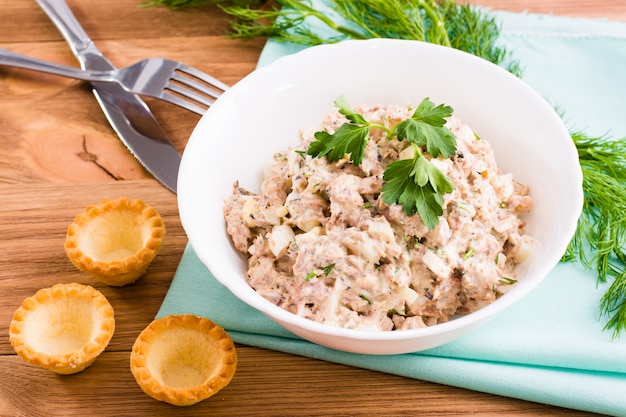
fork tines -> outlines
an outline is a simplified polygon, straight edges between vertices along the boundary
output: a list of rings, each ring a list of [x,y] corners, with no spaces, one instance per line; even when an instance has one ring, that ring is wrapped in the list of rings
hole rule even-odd
[[[199,114],[203,114],[207,108],[211,106],[218,97],[229,88],[227,85],[215,78],[197,69],[184,64],[179,64],[170,78],[170,81],[164,89],[174,93],[169,99],[177,102],[177,104]],[[185,98],[184,102],[179,102],[173,99],[174,95]],[[191,100],[196,103],[189,102]]]

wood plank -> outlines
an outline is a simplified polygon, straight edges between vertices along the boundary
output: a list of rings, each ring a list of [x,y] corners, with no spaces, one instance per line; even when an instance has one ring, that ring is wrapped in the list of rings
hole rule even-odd
[[[322,416],[412,416],[459,416],[491,414],[501,416],[587,416],[591,414],[573,410],[565,410],[534,403],[524,403],[522,407],[508,399],[426,382],[250,347],[238,346],[238,369],[231,383],[216,395],[191,407],[176,408],[152,399],[142,392],[129,370],[129,356],[127,352],[105,352],[84,372],[69,376],[58,376],[46,370],[34,368],[11,356],[0,356],[0,369],[6,370],[0,381],[0,409],[3,415],[27,415],[31,417],[77,416],[94,415],[100,410],[106,410],[106,415],[167,416],[246,416],[257,415]],[[53,399],[55,403],[39,401],[42,396]],[[384,414],[380,408],[381,398],[385,399]]]
[[[78,81],[17,69],[0,68],[0,95],[4,96],[0,104],[0,148],[0,166],[5,167],[0,173],[0,182],[64,181],[109,181],[119,179],[141,179],[150,177],[119,140],[110,126],[87,85]],[[153,53],[147,40],[128,40],[122,43],[115,41],[101,42],[102,50],[117,65],[124,66],[144,58],[159,55],[181,60],[231,85],[254,70],[263,41],[250,42],[240,47],[241,41],[233,41],[218,37],[188,38],[185,48],[178,48],[174,38],[161,38],[160,53]],[[172,141],[181,152],[200,116],[159,100],[145,99]],[[15,51],[68,65],[74,65],[74,59],[64,43],[56,42],[52,44],[0,44]]]
[[[175,195],[168,191],[153,179],[134,181],[119,181],[107,186],[94,187],[91,183],[37,184],[25,184],[18,187],[0,186],[3,203],[0,208],[0,264],[2,275],[0,286],[3,301],[0,305],[0,355],[14,354],[8,339],[8,327],[13,314],[23,299],[33,294],[39,289],[59,283],[76,282],[93,286],[98,289],[107,297],[114,308],[116,316],[116,331],[108,350],[119,351],[129,351],[137,335],[156,315],[182,255],[187,239],[180,223]],[[166,226],[166,235],[160,252],[145,275],[134,284],[119,288],[106,286],[74,267],[65,254],[63,247],[67,228],[77,214],[90,204],[95,204],[106,198],[125,197],[141,199],[155,208],[163,218]]]
[[[222,36],[228,27],[227,17],[214,6],[199,7],[189,10],[172,11],[164,7],[144,7],[145,1],[140,0],[110,1],[105,2],[78,0],[67,0],[68,4],[89,36],[96,42],[102,39],[118,39],[141,38],[148,39],[161,38],[164,33],[173,33],[180,38],[211,35]],[[62,39],[59,33],[35,2],[20,0],[2,0],[2,18],[0,22],[1,33],[10,33],[13,40],[17,42],[46,42]],[[29,22],[28,31],[24,31],[24,22]]]

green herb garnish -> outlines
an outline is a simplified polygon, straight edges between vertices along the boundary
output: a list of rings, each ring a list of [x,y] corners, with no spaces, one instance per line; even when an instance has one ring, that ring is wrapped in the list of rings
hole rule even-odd
[[[295,153],[299,155],[304,159],[305,159],[306,155],[306,151],[302,150],[294,150],[294,154]]]
[[[626,250],[626,138],[616,140],[590,137],[580,132],[573,132],[572,136],[578,152],[583,176],[584,206],[582,215],[579,219],[577,229],[562,260],[567,261],[579,260],[586,268],[595,269],[598,281],[605,284],[611,277],[613,281],[601,299],[600,307],[602,314],[610,316],[604,329],[613,329],[615,337],[626,329]]]
[[[500,29],[495,19],[475,7],[468,5],[458,5],[452,0],[328,0],[328,5],[341,19],[333,19],[327,11],[313,8],[309,1],[289,0],[274,0],[276,7],[272,8],[253,7],[258,2],[222,2],[221,8],[236,19],[231,23],[231,37],[249,39],[260,37],[270,37],[276,40],[309,46],[352,39],[388,38],[418,40],[455,48],[474,54],[497,64],[506,63],[507,69],[518,76],[521,72],[518,62],[511,59],[509,52],[497,44]],[[323,24],[331,32],[321,36],[306,24],[307,19]],[[153,0],[166,4],[183,0]],[[342,19],[346,24],[337,23]]]
[[[309,282],[312,279],[316,277],[320,274],[319,270],[312,270],[307,274],[305,278],[305,282]],[[335,266],[335,263],[331,263],[321,269],[321,273],[322,273],[326,276],[328,276]]]
[[[382,125],[370,123],[363,116],[352,109],[344,97],[340,96],[334,103],[348,120],[332,134],[322,131],[315,133],[315,141],[311,143],[307,152],[314,157],[326,157],[330,163],[348,156],[351,162],[358,167],[362,162],[365,148],[372,128],[385,130],[388,139],[406,140],[413,149],[413,158],[396,160],[389,164],[384,172],[382,192],[383,201],[388,204],[401,204],[406,215],[411,216],[417,213],[429,230],[433,230],[439,222],[439,218],[443,213],[443,196],[453,191],[453,185],[448,179],[423,153],[427,152],[433,159],[441,156],[447,158],[452,157],[456,151],[456,139],[452,132],[444,126],[446,117],[452,116],[452,107],[441,105],[436,106],[426,97],[415,110],[412,116],[398,124],[391,130]]]
[[[311,143],[307,152],[310,155],[320,158],[326,156],[329,162],[333,162],[343,158],[347,153],[350,157],[350,161],[357,166],[362,163],[365,147],[368,141],[371,127],[377,127],[389,132],[384,126],[370,124],[363,116],[352,109],[343,96],[341,96],[334,101],[335,106],[339,108],[339,113],[343,114],[349,121],[349,123],[345,123],[333,134],[323,131],[315,132],[315,141]]]
[[[328,276],[332,270],[335,266],[335,263],[331,263],[323,268],[322,270],[325,276]]]

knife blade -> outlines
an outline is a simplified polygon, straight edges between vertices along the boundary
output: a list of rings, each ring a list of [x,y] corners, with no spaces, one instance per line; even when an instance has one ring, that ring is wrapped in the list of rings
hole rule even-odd
[[[121,86],[112,83],[92,82],[92,90],[99,104],[113,129],[122,141],[144,168],[168,189],[176,194],[178,172],[181,156],[144,101],[137,96],[124,90]],[[82,69],[110,71],[116,69],[108,59],[100,52],[81,26],[64,0],[37,0],[38,3],[61,32],[78,60]]]

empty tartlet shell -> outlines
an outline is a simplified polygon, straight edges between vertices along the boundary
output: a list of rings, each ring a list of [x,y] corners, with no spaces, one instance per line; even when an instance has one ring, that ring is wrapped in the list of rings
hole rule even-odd
[[[131,371],[138,384],[144,392],[155,399],[179,406],[192,405],[213,395],[229,384],[235,373],[237,364],[237,356],[233,341],[224,329],[208,319],[189,314],[167,316],[155,320],[140,333],[133,346],[130,361]]]
[[[68,284],[60,284],[38,290],[33,296],[26,298],[14,313],[9,330],[10,343],[18,355],[31,364],[45,368],[59,374],[71,374],[80,372],[92,364],[107,346],[115,330],[114,310],[104,295],[91,286],[72,283]]]
[[[132,200],[124,197],[117,199],[105,199],[98,204],[87,207],[82,213],[78,214],[68,228],[64,246],[67,256],[78,269],[88,273],[97,279],[111,286],[121,286],[135,282],[144,274],[161,247],[165,234],[165,225],[159,213],[152,207],[140,200]]]

